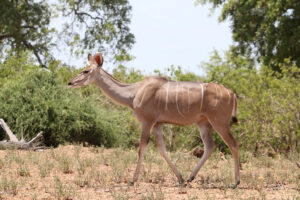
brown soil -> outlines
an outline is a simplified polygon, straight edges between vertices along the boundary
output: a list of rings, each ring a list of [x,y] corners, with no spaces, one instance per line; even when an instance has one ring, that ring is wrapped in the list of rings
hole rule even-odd
[[[67,200],[76,199],[193,199],[300,199],[300,170],[295,163],[299,161],[299,155],[291,155],[289,159],[278,156],[271,158],[264,156],[254,158],[251,154],[242,152],[240,158],[242,162],[241,183],[237,189],[231,188],[234,182],[233,171],[233,163],[231,155],[225,155],[215,152],[200,171],[194,181],[184,187],[178,186],[177,180],[166,163],[151,145],[147,152],[139,180],[133,187],[129,183],[134,172],[137,158],[137,150],[109,149],[68,145],[39,152],[10,150],[0,151],[0,199],[63,199]],[[185,178],[187,178],[199,159],[186,152],[170,153],[172,159]]]

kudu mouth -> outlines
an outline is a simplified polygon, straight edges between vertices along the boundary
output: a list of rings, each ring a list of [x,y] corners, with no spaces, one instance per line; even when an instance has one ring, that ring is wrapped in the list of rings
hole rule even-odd
[[[89,77],[77,78],[77,77],[75,78],[69,82],[68,83],[68,87],[71,88],[79,88],[83,86],[87,86],[86,85],[85,83],[88,78]]]
[[[81,86],[78,86],[78,84],[70,82],[68,84],[69,89],[70,88],[77,88]]]
[[[74,84],[73,86],[72,82],[69,82],[68,84],[68,88],[74,88]]]
[[[68,88],[80,88],[81,86],[70,83],[68,83]]]

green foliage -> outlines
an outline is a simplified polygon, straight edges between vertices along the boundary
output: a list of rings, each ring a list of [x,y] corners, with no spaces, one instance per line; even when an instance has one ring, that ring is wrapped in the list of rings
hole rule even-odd
[[[35,66],[27,51],[12,55],[0,63],[0,92],[0,117],[6,121],[15,133],[24,132],[26,137],[30,138],[40,131],[44,132],[45,144],[55,146],[62,143],[71,142],[86,142],[96,145],[133,147],[138,145],[140,136],[140,126],[129,109],[112,103],[98,88],[92,85],[78,89],[67,88],[67,82],[81,70],[66,66],[57,61],[51,62],[47,71]],[[214,52],[209,62],[203,64],[206,70],[206,82],[217,81],[232,89],[239,96],[238,105],[238,116],[240,124],[231,128],[233,134],[243,149],[254,152],[262,148],[270,148],[278,152],[295,151],[300,151],[299,143],[300,137],[300,71],[293,61],[286,59],[284,64],[279,65],[281,73],[271,70],[266,66],[257,66],[253,59],[242,55],[237,56],[229,50],[223,59],[218,53]],[[175,151],[185,149],[190,149],[201,144],[201,139],[196,126],[183,127],[172,125],[166,125],[164,131],[168,150]],[[183,72],[180,67],[171,66],[165,71],[154,71],[159,75],[163,75],[173,80],[182,81],[204,81],[205,78],[190,72]],[[113,76],[123,82],[132,83],[143,79],[144,75],[139,71],[120,65],[113,70]],[[222,152],[229,152],[226,145],[218,135],[214,133],[217,146]],[[1,138],[6,136],[1,128],[0,133]]]
[[[7,82],[0,90],[0,115],[10,126],[13,132],[18,133],[23,130],[26,137],[30,138],[40,131],[44,131],[45,144],[56,146],[59,144],[69,142],[81,142],[86,141],[91,144],[98,145],[112,146],[120,144],[123,139],[128,133],[128,129],[132,126],[125,117],[120,118],[121,113],[115,110],[107,110],[99,106],[95,96],[86,97],[82,97],[78,91],[70,89],[57,78],[55,73],[51,73],[44,70],[28,70],[19,79]],[[1,136],[4,137],[4,133],[1,129]]]
[[[212,57],[210,62],[204,64],[207,70],[207,81],[217,81],[227,86],[235,91],[240,97],[238,107],[238,117],[241,123],[237,126],[233,126],[233,133],[243,148],[254,151],[259,147],[265,147],[274,149],[276,151],[300,150],[298,142],[300,138],[300,84],[299,80],[300,70],[291,62],[286,59],[285,64],[280,65],[280,70],[283,73],[278,73],[271,70],[266,66],[262,66],[258,69],[252,66],[249,60],[240,56],[233,56],[229,51],[224,61],[216,52]]]
[[[2,0],[0,3],[0,48],[5,49],[10,49],[16,52],[23,51],[24,49],[32,51],[40,65],[44,67],[53,60],[52,51],[54,46],[61,45],[66,45],[68,52],[63,53],[70,53],[73,55],[82,55],[86,49],[108,53],[119,54],[122,56],[126,55],[126,51],[130,48],[135,41],[134,37],[129,28],[131,7],[127,0],[117,0],[113,1],[101,0],[96,1],[84,0],[61,0],[50,3],[45,0]],[[49,24],[54,21],[55,27]],[[104,50],[110,48],[110,53]],[[119,61],[120,57],[115,59]]]
[[[167,71],[162,72],[158,70],[153,71],[158,75],[160,76],[164,76],[172,80],[179,81],[203,81],[204,79],[204,78],[197,75],[191,72],[183,72],[181,66],[174,67],[176,66],[172,65],[165,70]]]
[[[73,19],[71,23],[69,21],[65,23],[62,32],[64,38],[69,38],[69,44],[75,46],[73,53],[81,54],[82,49],[92,50],[90,49],[105,51],[105,49],[110,49],[114,55],[117,54],[123,55],[126,50],[130,48],[135,41],[134,37],[129,28],[130,20],[131,6],[127,0],[116,0],[112,1],[104,0],[93,1],[87,0],[60,0],[56,7],[60,10],[59,16]]]
[[[220,17],[220,21],[224,21],[228,19],[232,22],[231,26],[234,40],[238,44],[234,47],[237,54],[253,54],[266,65],[274,70],[280,70],[279,64],[284,64],[287,57],[299,67],[300,65],[300,45],[299,41],[300,37],[300,1],[296,0],[274,0],[270,1],[256,0],[241,1],[219,0],[197,0],[197,2],[203,3],[211,3],[214,9],[222,5],[222,12]]]
[[[45,54],[48,49],[50,41],[50,37],[49,36],[52,30],[48,29],[51,14],[45,1],[39,1],[39,2],[31,0],[27,1],[23,0],[19,1],[14,0],[12,1],[8,0],[4,0],[0,2],[0,46],[2,49],[8,46],[15,51],[18,51],[26,49],[33,51],[41,65],[43,63],[39,55],[40,54]]]
[[[139,70],[134,70],[133,68],[129,69],[128,69],[124,66],[123,65],[119,65],[117,68],[113,69],[113,76],[117,79],[122,82],[132,83],[137,82],[143,80],[144,76]]]
[[[8,80],[13,79],[17,79],[17,77],[20,73],[29,69],[33,69],[37,67],[33,65],[33,62],[30,56],[29,52],[23,52],[25,51],[15,54],[11,52],[8,52],[9,56],[6,58],[0,57],[0,71],[1,71],[0,76],[0,87]],[[3,61],[2,63],[1,61],[2,59]]]

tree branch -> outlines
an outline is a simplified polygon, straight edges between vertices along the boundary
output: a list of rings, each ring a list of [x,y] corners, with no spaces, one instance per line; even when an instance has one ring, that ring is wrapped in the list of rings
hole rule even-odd
[[[25,46],[26,47],[31,50],[32,50],[32,51],[36,57],[39,63],[43,68],[47,68],[43,62],[42,61],[38,52],[34,47],[33,45],[24,40],[22,41]]]
[[[81,16],[87,16],[94,20],[101,20],[102,22],[102,18],[95,16],[97,17],[95,17],[88,13],[87,12],[79,11],[79,9],[81,1],[77,1],[79,2],[75,2],[74,7],[74,14],[78,16],[78,17]]]
[[[77,8],[76,10],[75,8],[74,12],[77,16],[81,15],[79,16],[84,15],[90,17],[92,19],[97,20],[95,19],[102,20],[100,17],[94,17],[88,13],[84,12],[78,12]]]
[[[22,28],[35,29],[37,29],[37,27],[29,25],[24,25],[20,27]]]
[[[5,34],[0,34],[0,41],[7,38],[12,37],[12,35],[7,33],[3,33]]]
[[[3,119],[0,119],[0,124],[1,126],[5,131],[9,137],[10,141],[17,142],[18,142],[18,140],[14,134],[12,132]]]

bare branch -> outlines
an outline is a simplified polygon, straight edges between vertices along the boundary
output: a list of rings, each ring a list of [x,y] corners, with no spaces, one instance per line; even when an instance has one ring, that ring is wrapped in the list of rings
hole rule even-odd
[[[39,63],[43,68],[47,68],[43,62],[42,61],[38,52],[35,48],[33,48],[35,47],[26,41],[24,40],[22,41],[25,46],[29,49],[32,50],[32,51],[36,57]]]
[[[46,148],[44,146],[40,146],[41,142],[39,140],[42,136],[42,132],[38,133],[35,137],[28,142],[25,141],[23,137],[23,131],[21,132],[22,138],[20,141],[17,138],[12,132],[8,126],[3,119],[0,119],[0,124],[2,127],[6,132],[10,139],[9,141],[5,140],[4,141],[0,141],[0,149],[6,149],[11,148],[29,150],[35,150],[42,149]]]
[[[10,129],[3,119],[1,117],[0,122],[1,127],[5,130],[5,131],[9,137],[10,141],[17,142],[19,141],[17,138]]]
[[[79,10],[75,9],[74,12],[77,16],[82,15],[84,15],[90,17],[90,18],[95,20],[98,19],[98,20],[102,20],[103,19],[99,17],[95,17],[89,14],[90,13],[82,12],[83,11],[79,12],[77,11]]]
[[[20,27],[22,28],[35,29],[37,29],[37,27],[29,25],[24,25]]]
[[[81,1],[77,1],[79,2],[75,2],[74,7],[74,14],[76,15],[81,19],[83,20],[81,21],[85,21],[82,19],[82,16],[87,16],[92,19],[95,20],[102,20],[100,21],[104,20],[100,17],[95,16],[97,17],[95,17],[88,13],[83,11],[80,11],[79,9]]]
[[[27,143],[31,144],[34,143],[34,142],[42,137],[43,132],[42,131],[40,132],[33,138]]]
[[[5,34],[0,34],[0,41],[7,38],[12,37],[12,35],[7,33],[3,33]]]

